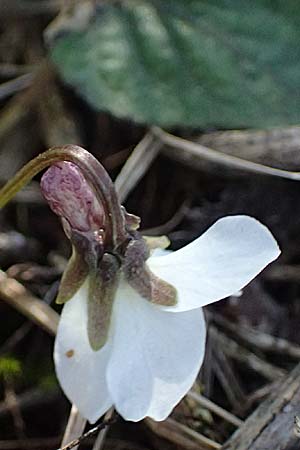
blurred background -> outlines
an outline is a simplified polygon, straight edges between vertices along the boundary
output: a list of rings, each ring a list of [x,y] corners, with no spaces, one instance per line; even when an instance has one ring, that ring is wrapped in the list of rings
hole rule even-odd
[[[247,287],[239,297],[232,297],[206,309],[208,332],[206,361],[192,391],[178,406],[169,420],[158,424],[148,420],[138,424],[125,423],[120,420],[110,428],[102,447],[108,450],[204,449],[221,448],[235,430],[276,392],[300,359],[299,304],[300,258],[300,130],[300,6],[292,0],[180,0],[0,0],[0,182],[2,186],[29,160],[50,147],[72,143],[83,146],[96,156],[116,182],[120,198],[128,211],[141,217],[142,231],[149,236],[167,235],[174,251],[201,235],[214,221],[225,215],[250,214],[268,226],[281,246],[282,256]],[[51,212],[41,196],[38,176],[0,212],[0,449],[58,449],[67,422],[70,407],[56,381],[52,359],[56,315],[49,312],[51,306],[58,314],[61,309],[54,303],[60,278],[71,250],[57,217]],[[292,437],[293,417],[299,409],[297,401],[289,411],[288,426],[281,432]],[[49,314],[48,322],[43,322],[26,308],[36,301],[38,310]],[[81,443],[80,448],[97,449],[91,437]],[[275,447],[271,437],[265,448],[293,449],[287,446]]]

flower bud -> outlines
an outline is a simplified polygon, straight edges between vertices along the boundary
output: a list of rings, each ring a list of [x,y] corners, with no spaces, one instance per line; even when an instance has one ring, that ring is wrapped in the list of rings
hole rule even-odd
[[[95,197],[94,193],[79,169],[76,165],[70,162],[62,161],[51,166],[43,175],[41,181],[41,189],[44,196],[53,211],[59,216],[67,220],[73,230],[84,232],[96,230],[104,227],[104,210]]]

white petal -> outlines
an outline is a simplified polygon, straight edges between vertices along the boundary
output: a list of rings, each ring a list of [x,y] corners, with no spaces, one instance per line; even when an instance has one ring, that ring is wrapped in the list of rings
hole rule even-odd
[[[178,294],[178,304],[173,307],[161,307],[169,311],[185,311],[200,307],[234,294],[246,285],[271,262],[279,256],[280,250],[274,238],[267,228],[251,217],[245,216],[229,216],[219,220],[199,238],[182,249],[162,257],[150,257],[147,262],[151,270],[157,275],[177,288]]]
[[[71,300],[66,303],[63,309],[59,324],[58,331],[55,343],[54,357],[57,376],[62,387],[69,400],[77,406],[81,415],[93,423],[103,415],[112,405],[112,401],[107,387],[106,378],[106,370],[111,351],[111,337],[102,349],[96,352],[92,350],[88,342],[87,329],[87,281],[84,284]]]
[[[203,359],[205,347],[205,325],[202,309],[178,314],[165,312],[140,297],[124,280],[118,290],[115,306],[115,329],[114,344],[111,358],[108,365],[107,378],[109,388],[117,410],[126,420],[138,421],[147,416],[151,417],[156,420],[164,420],[191,387],[199,371]]]

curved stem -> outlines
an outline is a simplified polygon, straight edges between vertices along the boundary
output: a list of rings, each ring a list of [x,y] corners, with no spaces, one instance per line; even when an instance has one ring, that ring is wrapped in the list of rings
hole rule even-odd
[[[113,249],[117,247],[128,237],[125,229],[124,218],[114,185],[112,181],[104,168],[94,156],[84,149],[75,145],[67,145],[62,147],[55,147],[50,149],[39,155],[24,166],[0,191],[0,209],[6,205],[17,192],[21,189],[37,174],[42,170],[58,161],[68,161],[73,163],[79,167],[83,172],[84,176],[92,187],[98,201],[103,205],[108,223],[107,237],[108,243],[112,243]]]

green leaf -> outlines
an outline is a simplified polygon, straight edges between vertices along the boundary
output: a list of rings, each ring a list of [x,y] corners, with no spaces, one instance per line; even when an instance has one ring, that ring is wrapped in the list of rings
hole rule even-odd
[[[297,2],[290,0],[259,0],[252,2],[245,0],[124,0],[120,2],[108,2],[98,9],[93,21],[85,31],[77,32],[72,31],[56,39],[52,48],[51,55],[64,79],[73,86],[97,109],[106,110],[121,118],[130,118],[137,122],[167,126],[180,125],[202,127],[263,127],[297,123],[300,119],[300,7]]]

